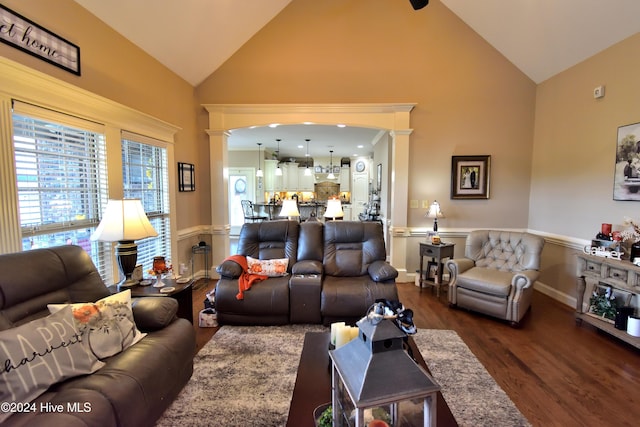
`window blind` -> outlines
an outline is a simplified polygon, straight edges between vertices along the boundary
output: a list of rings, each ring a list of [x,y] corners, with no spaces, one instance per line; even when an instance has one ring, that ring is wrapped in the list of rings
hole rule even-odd
[[[69,244],[80,245],[88,253],[105,281],[110,280],[111,266],[110,245],[90,241],[90,236],[99,222],[100,216],[108,198],[108,187],[104,127],[99,124],[14,100],[12,120],[14,149],[23,250]]]
[[[164,142],[128,132],[122,132],[122,157],[124,198],[135,198],[141,200],[146,213],[152,225],[158,233],[157,237],[148,238],[138,241],[138,264],[142,264],[145,271],[151,269],[154,256],[164,256],[169,261],[171,253],[170,212],[169,195],[167,150],[163,147]]]

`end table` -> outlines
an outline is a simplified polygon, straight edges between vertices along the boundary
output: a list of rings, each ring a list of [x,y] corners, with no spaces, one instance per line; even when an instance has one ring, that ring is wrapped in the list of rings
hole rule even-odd
[[[160,289],[152,286],[146,286],[136,285],[129,288],[120,288],[116,285],[109,286],[108,289],[113,294],[126,289],[130,289],[132,298],[155,296],[170,297],[176,299],[178,302],[178,309],[177,316],[188,320],[193,323],[192,281],[185,283],[177,283],[175,279],[163,279],[163,282],[167,285],[175,288],[172,292],[166,293],[160,292]]]
[[[436,294],[439,299],[440,289],[442,283],[442,274],[443,276],[442,261],[443,258],[453,258],[455,244],[451,243],[431,244],[433,243],[420,243],[420,276],[419,280],[420,288],[421,291],[424,283],[428,285],[435,286],[436,290]],[[422,275],[424,271],[423,266],[423,260],[424,256],[428,256],[432,258],[432,261],[427,264],[430,265],[435,263],[437,271],[433,284],[422,279],[428,277],[428,269],[426,275]]]

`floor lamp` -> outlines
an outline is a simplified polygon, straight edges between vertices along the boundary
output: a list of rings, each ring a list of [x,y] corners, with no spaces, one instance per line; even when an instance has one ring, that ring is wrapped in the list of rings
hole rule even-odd
[[[140,199],[126,199],[122,200],[109,200],[101,222],[91,236],[91,240],[110,242],[118,242],[116,249],[116,257],[121,271],[125,278],[118,286],[127,287],[137,285],[138,281],[133,279],[132,275],[137,263],[137,245],[134,240],[158,236],[157,232],[148,220]]]

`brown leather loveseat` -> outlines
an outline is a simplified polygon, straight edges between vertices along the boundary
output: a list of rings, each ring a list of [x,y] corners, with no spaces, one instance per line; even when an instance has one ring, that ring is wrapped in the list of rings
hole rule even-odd
[[[26,406],[17,406],[18,402],[10,402],[10,396],[27,384],[62,371],[61,364],[67,359],[76,362],[80,359],[68,357],[74,347],[78,351],[77,340],[63,340],[56,336],[47,335],[46,324],[54,315],[49,315],[48,304],[92,302],[111,296],[89,256],[80,246],[61,246],[48,249],[39,249],[0,256],[0,334],[5,334],[0,347],[0,355],[5,368],[0,377],[0,391],[4,405],[13,403],[15,407],[2,407],[16,413],[0,423],[4,426],[153,426],[191,377],[195,347],[195,334],[191,322],[176,317],[177,303],[173,298],[151,297],[133,301],[132,310],[136,328],[147,335],[138,342],[114,355],[101,359],[99,370],[62,380],[51,385]],[[49,349],[37,355],[22,356],[31,352],[30,343],[38,340],[19,336],[19,345],[9,349],[7,336],[16,331],[23,331],[35,323],[41,326],[34,331],[51,341]],[[16,384],[10,385],[7,375],[30,362],[29,375],[21,373]],[[73,321],[70,308],[66,308],[70,319],[50,323],[60,329],[68,328]]]
[[[217,271],[221,276],[216,286],[215,303],[219,324],[270,325],[292,323],[322,323],[326,325],[336,321],[355,322],[365,315],[369,307],[378,299],[398,300],[395,280],[399,272],[385,261],[386,253],[381,223],[375,222],[345,221],[303,222],[280,220],[244,224],[240,234],[237,254],[262,260],[288,258],[287,275],[279,277],[271,277],[252,285],[241,300],[237,298],[239,287],[238,280],[244,270],[234,261],[226,260],[218,266]]]

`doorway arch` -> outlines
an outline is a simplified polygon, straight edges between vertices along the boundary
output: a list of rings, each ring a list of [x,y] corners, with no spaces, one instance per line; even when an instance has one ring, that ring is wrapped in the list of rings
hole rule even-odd
[[[390,200],[393,210],[387,219],[390,237],[389,246],[390,263],[399,271],[398,281],[407,281],[406,257],[407,253],[407,238],[409,234],[407,227],[409,147],[410,138],[412,131],[410,127],[410,113],[416,104],[404,103],[399,104],[386,103],[382,104],[203,104],[209,115],[209,127],[206,131],[209,136],[211,191],[217,197],[212,197],[211,218],[213,237],[213,259],[223,259],[228,256],[230,226],[227,206],[228,170],[228,141],[229,131],[233,129],[254,126],[265,126],[273,123],[284,124],[298,124],[309,123],[334,125],[340,123],[350,126],[377,128],[387,130],[391,136],[390,193]]]

